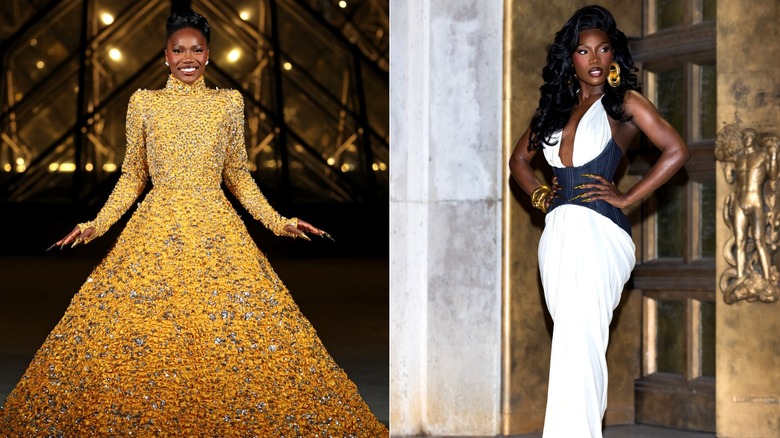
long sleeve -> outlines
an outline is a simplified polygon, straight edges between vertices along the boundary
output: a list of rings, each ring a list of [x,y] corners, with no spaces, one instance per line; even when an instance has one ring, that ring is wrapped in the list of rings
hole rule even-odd
[[[89,227],[95,227],[95,233],[90,240],[101,236],[123,215],[142,192],[148,178],[148,170],[144,129],[143,124],[143,113],[140,107],[142,91],[138,90],[132,95],[129,102],[126,120],[126,135],[127,141],[125,157],[122,167],[122,174],[107,201],[94,220],[78,225],[83,230]]]
[[[228,188],[232,192],[251,215],[278,236],[286,236],[295,237],[295,235],[284,230],[285,225],[297,226],[297,218],[287,219],[274,210],[260,190],[249,172],[247,165],[247,155],[244,137],[244,103],[243,98],[237,90],[230,90],[229,95],[231,104],[229,110],[230,122],[229,143],[227,147],[226,157],[223,172],[223,178]]]

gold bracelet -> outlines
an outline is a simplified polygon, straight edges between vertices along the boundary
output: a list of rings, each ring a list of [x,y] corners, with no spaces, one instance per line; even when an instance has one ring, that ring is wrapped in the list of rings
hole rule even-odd
[[[532,206],[540,210],[544,213],[547,213],[547,207],[545,202],[547,197],[551,190],[547,185],[540,185],[531,195],[532,202]]]

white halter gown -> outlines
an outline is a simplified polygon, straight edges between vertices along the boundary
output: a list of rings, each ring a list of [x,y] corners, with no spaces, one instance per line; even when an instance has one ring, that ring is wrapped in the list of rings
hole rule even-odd
[[[577,205],[568,204],[559,206],[549,212],[538,250],[541,277],[547,305],[554,322],[547,404],[543,438],[560,438],[602,437],[602,420],[607,404],[607,365],[605,356],[613,311],[619,303],[622,291],[635,264],[635,246],[629,234],[609,219],[593,210]],[[573,155],[573,166],[582,166],[598,156],[610,141],[612,134],[606,112],[599,99],[586,111],[575,132]],[[551,166],[564,167],[559,155],[561,133],[557,132],[553,137],[557,144],[544,147],[544,156]]]

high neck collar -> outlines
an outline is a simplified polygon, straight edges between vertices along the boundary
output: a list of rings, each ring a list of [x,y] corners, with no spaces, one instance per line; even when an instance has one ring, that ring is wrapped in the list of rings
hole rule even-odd
[[[170,74],[166,86],[166,90],[179,94],[195,94],[204,92],[207,89],[205,83],[204,79],[202,75],[192,84],[187,84],[177,79]]]

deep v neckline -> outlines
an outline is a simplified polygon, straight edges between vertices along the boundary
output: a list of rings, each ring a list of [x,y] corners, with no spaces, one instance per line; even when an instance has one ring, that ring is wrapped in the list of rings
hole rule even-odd
[[[561,153],[563,140],[563,129],[561,129],[560,133],[559,145],[557,153],[560,163],[565,167],[574,167],[574,154],[579,128],[583,119],[594,109],[595,105],[601,101],[604,95],[603,93],[599,98],[594,101],[583,114],[577,122],[574,132],[572,140],[572,150],[571,161],[572,165],[570,166],[564,163]]]

